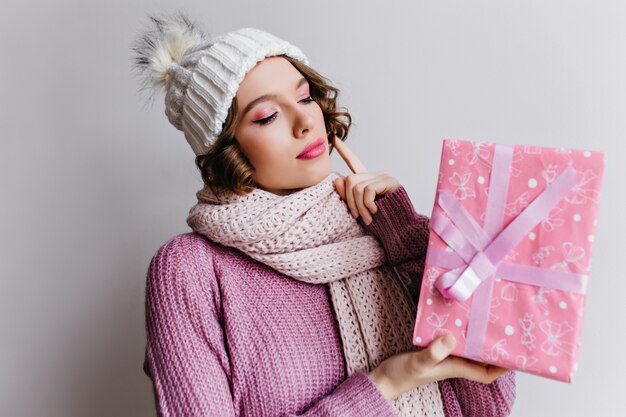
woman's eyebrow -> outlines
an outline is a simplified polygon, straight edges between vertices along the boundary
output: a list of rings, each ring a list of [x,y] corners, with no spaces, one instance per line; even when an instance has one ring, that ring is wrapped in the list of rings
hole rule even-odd
[[[261,102],[276,98],[276,94],[268,94],[261,96],[251,101],[245,108],[243,112],[241,117],[243,118],[255,105],[260,103]],[[296,91],[299,87],[307,82],[306,78],[302,77],[295,86]]]

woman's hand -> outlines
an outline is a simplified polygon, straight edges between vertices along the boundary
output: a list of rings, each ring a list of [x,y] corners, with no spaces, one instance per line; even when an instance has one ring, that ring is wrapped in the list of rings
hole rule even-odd
[[[393,400],[402,394],[422,385],[449,378],[463,378],[487,384],[492,382],[498,377],[505,373],[508,369],[492,365],[487,365],[467,359],[450,355],[456,344],[456,339],[452,334],[448,333],[435,339],[425,348],[419,351],[408,352],[395,355],[386,359],[376,368],[369,373],[370,378],[384,395],[387,400]]]
[[[395,191],[400,185],[397,179],[382,171],[368,172],[362,163],[345,144],[342,140],[335,138],[334,145],[341,156],[353,172],[353,174],[335,180],[334,185],[341,199],[346,202],[354,218],[362,217],[363,221],[367,226],[372,222],[372,215],[378,210],[374,201],[377,195],[383,195]]]

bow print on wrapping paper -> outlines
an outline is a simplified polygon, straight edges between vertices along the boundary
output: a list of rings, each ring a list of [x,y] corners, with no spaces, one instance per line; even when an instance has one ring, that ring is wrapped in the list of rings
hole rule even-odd
[[[550,320],[546,320],[540,323],[540,329],[548,336],[541,346],[541,350],[548,355],[553,356],[557,356],[562,353],[570,355],[572,350],[572,344],[561,340],[564,335],[575,330],[567,322],[557,323]]]
[[[435,328],[432,335],[433,338],[436,338],[438,335],[447,333],[444,327],[448,319],[449,315],[439,315],[433,312],[427,319],[427,322]]]
[[[463,302],[473,295],[468,325],[464,356],[482,361],[482,343],[487,326],[493,281],[496,276],[500,279],[543,287],[563,290],[584,294],[587,286],[587,276],[566,271],[548,269],[504,262],[507,255],[525,235],[548,216],[550,212],[569,191],[577,185],[576,170],[570,165],[557,177],[502,230],[502,224],[513,157],[514,146],[496,144],[490,178],[484,227],[479,226],[450,190],[441,190],[431,218],[431,229],[452,249],[452,253],[429,247],[426,262],[431,265],[448,269],[434,284],[445,298]]]

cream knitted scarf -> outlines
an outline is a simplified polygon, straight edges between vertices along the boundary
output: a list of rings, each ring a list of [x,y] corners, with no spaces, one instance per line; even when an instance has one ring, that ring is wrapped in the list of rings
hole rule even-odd
[[[244,196],[233,193],[215,194],[206,186],[197,193],[198,203],[191,208],[186,222],[192,229],[214,241],[240,250],[255,259],[294,279],[313,284],[327,284],[340,329],[348,375],[358,371],[369,372],[385,359],[395,354],[417,349],[411,344],[415,305],[390,266],[385,264],[386,255],[380,243],[366,232],[352,215],[333,187],[333,180],[340,176],[332,171],[324,180],[317,184],[285,196],[279,196],[259,188]],[[437,383],[432,383],[402,394],[392,404],[400,416],[443,416],[442,403]]]

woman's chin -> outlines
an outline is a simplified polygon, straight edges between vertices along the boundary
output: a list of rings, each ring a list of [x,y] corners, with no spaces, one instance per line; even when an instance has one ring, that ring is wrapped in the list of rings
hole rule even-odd
[[[286,195],[315,185],[321,182],[331,173],[330,164],[328,160],[322,161],[318,164],[311,165],[305,169],[300,168],[296,175],[285,175],[285,178],[291,178],[293,182],[289,184],[284,183],[280,184],[275,183],[271,185],[266,184],[260,187],[275,194],[282,195]]]
[[[327,163],[319,164],[319,166],[313,167],[309,173],[308,178],[306,182],[311,186],[319,183],[325,179],[330,173],[330,165],[327,161]]]

